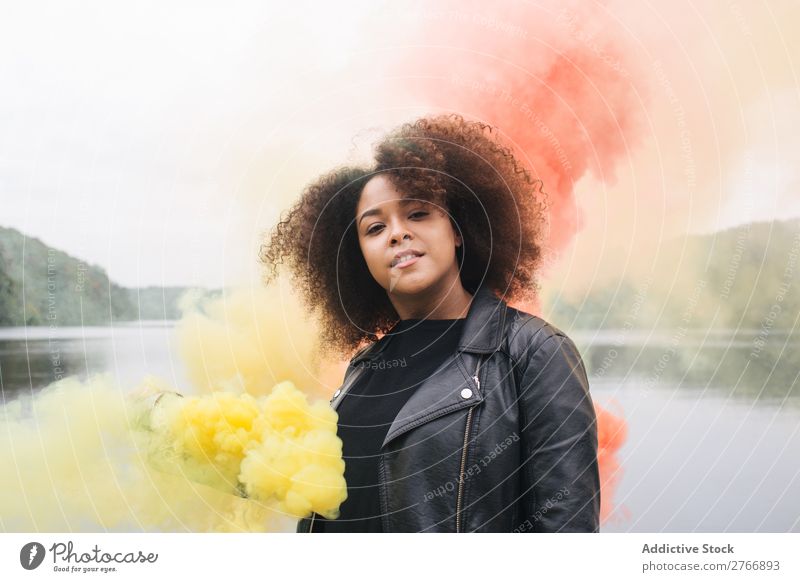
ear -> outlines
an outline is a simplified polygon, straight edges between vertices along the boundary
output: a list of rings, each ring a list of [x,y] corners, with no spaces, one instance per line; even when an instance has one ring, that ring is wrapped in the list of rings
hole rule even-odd
[[[454,235],[455,241],[455,245],[456,247],[460,247],[462,245],[463,241],[462,237],[459,233],[457,226],[452,218],[450,220]]]

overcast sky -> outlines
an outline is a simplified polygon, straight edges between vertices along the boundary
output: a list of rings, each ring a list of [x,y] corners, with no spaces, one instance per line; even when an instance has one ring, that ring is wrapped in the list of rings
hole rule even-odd
[[[352,79],[345,98],[354,111],[362,97],[368,114],[357,117],[349,111],[324,126],[324,115],[304,115],[304,109],[319,109],[326,92],[338,92],[337,74],[347,67],[353,51],[375,41],[361,6],[356,1],[334,11],[327,2],[293,2],[268,8],[264,2],[205,3],[130,2],[126,3],[94,2],[4,2],[0,24],[0,225],[13,227],[80,258],[107,268],[111,278],[124,285],[230,285],[253,277],[260,233],[314,173],[347,156],[358,156],[371,135],[414,112],[414,103],[402,111],[370,110],[376,98]],[[754,123],[749,149],[739,152],[721,187],[727,194],[713,221],[690,225],[697,230],[729,226],[749,220],[800,215],[797,162],[798,124],[796,73],[786,73],[796,86],[764,91],[741,111]],[[759,126],[758,119],[778,118],[779,122]]]
[[[218,285],[238,281],[252,266],[256,231],[243,231],[241,216],[263,211],[262,225],[269,224],[274,213],[265,184],[255,186],[247,168],[274,158],[270,154],[284,144],[270,142],[270,131],[280,135],[280,124],[298,105],[305,78],[334,73],[347,59],[349,28],[358,25],[355,14],[332,30],[327,29],[334,15],[325,12],[327,3],[314,2],[311,12],[302,1],[269,11],[263,2],[221,3],[206,9],[202,3],[4,2],[0,24],[0,225],[14,227],[81,258],[105,267],[113,279],[125,285],[168,284]],[[242,199],[242,180],[248,180],[246,197]]]

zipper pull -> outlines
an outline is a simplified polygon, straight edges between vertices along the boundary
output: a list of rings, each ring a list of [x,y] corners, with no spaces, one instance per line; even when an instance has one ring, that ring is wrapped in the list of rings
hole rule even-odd
[[[481,361],[479,357],[478,362],[475,370],[475,374],[472,377],[475,382],[477,388],[479,392],[480,390],[480,381],[478,376],[481,365]]]

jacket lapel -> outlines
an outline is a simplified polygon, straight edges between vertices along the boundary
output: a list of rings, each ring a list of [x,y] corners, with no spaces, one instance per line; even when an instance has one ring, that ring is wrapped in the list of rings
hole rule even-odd
[[[476,292],[470,305],[456,354],[448,359],[426,380],[419,385],[400,410],[389,429],[383,444],[383,448],[391,441],[414,427],[449,413],[475,405],[484,399],[484,394],[474,376],[481,361],[500,347],[507,305],[486,288],[480,287]],[[471,395],[466,398],[461,392],[469,387]]]

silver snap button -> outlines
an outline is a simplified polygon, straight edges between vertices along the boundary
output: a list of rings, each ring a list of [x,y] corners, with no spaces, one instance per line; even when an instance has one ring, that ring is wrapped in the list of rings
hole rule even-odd
[[[471,397],[472,395],[472,390],[468,388],[464,388],[460,393],[462,398],[467,399]]]
[[[337,389],[334,394],[333,396],[334,398],[338,397],[341,392],[341,389]]]

